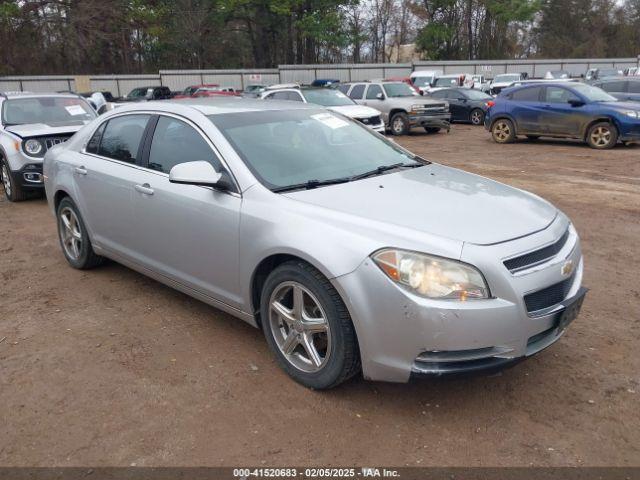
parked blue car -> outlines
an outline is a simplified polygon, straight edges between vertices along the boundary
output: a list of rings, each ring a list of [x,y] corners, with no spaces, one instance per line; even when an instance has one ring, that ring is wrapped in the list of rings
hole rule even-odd
[[[640,104],[631,102],[622,102],[599,88],[579,83],[550,82],[525,85],[504,90],[492,103],[485,118],[485,128],[490,131],[495,142],[500,143],[513,142],[519,134],[533,140],[543,137],[572,138],[583,140],[592,148],[601,149],[613,148],[619,140],[623,142],[640,142]]]

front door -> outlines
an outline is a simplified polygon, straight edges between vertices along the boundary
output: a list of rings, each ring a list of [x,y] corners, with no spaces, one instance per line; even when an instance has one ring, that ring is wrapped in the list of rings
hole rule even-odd
[[[545,87],[543,107],[541,118],[541,122],[545,124],[550,134],[565,136],[579,136],[581,129],[584,106],[573,105],[568,102],[579,102],[580,98],[575,94],[566,88],[554,86]]]
[[[237,308],[241,306],[240,290],[238,278],[239,246],[239,226],[241,197],[233,193],[218,191],[208,187],[170,183],[168,174],[175,164],[193,161],[209,161],[218,172],[223,168],[218,156],[202,132],[194,125],[176,117],[160,116],[153,132],[149,148],[147,165],[133,187],[134,207],[132,228],[135,232],[134,246],[141,262],[152,270],[222,302]]]

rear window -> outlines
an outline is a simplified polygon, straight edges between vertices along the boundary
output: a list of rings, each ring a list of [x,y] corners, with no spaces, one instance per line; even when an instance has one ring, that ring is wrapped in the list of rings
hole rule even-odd
[[[31,97],[27,98],[18,98],[6,100],[3,105],[2,114],[3,125],[11,125],[34,124],[40,123],[50,125],[65,125],[86,123],[96,117],[95,111],[84,99],[69,97]]]

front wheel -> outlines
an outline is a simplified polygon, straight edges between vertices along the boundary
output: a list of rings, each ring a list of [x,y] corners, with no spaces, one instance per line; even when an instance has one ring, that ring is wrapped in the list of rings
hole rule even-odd
[[[608,149],[612,148],[616,145],[618,138],[618,132],[615,126],[607,122],[598,122],[589,128],[586,139],[589,146],[595,149]]]
[[[493,125],[491,130],[494,141],[501,144],[510,143],[514,141],[516,137],[515,132],[515,128],[513,124],[510,120],[506,119],[498,119]]]
[[[16,184],[6,161],[0,159],[0,175],[6,198],[11,202],[17,202],[25,200],[27,197],[26,192],[22,189],[21,185]]]
[[[73,201],[68,197],[61,199],[57,209],[58,231],[60,243],[65,257],[70,265],[77,269],[89,269],[97,266],[104,262],[103,257],[96,255],[92,247],[85,225],[77,208]]]
[[[470,120],[472,124],[477,126],[485,124],[484,123],[484,119],[485,115],[483,111],[480,109],[475,109],[471,111],[470,116]]]
[[[334,387],[358,373],[360,369],[360,360],[355,331],[348,311],[338,293],[327,279],[316,269],[303,261],[290,261],[279,266],[268,276],[262,291],[260,308],[262,327],[269,346],[275,355],[281,368],[295,380],[305,386],[314,389],[326,389]]]
[[[396,136],[408,134],[410,129],[410,124],[409,119],[406,113],[396,113],[391,119],[390,125],[391,133]]]

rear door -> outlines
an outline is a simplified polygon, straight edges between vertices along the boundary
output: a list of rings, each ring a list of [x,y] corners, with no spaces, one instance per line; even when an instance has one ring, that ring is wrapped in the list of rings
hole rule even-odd
[[[131,247],[134,235],[131,226],[133,217],[132,194],[137,175],[141,170],[139,164],[142,153],[142,141],[151,116],[147,114],[126,114],[108,119],[95,132],[82,154],[76,157],[79,160],[73,171],[77,187],[81,194],[78,199],[81,211],[96,244],[112,252],[131,258],[132,254]]]
[[[571,101],[580,101],[579,97],[567,88],[556,86],[546,86],[543,91],[544,105],[540,118],[542,123],[546,125],[548,133],[555,135],[568,136],[579,136],[584,114],[584,106],[575,106],[569,103]]]
[[[133,187],[133,220],[130,226],[134,240],[133,244],[138,260],[141,264],[162,275],[201,293],[237,308],[241,305],[238,276],[239,228],[241,198],[238,193],[217,191],[210,187],[176,184],[169,182],[169,173],[172,167],[180,163],[195,161],[208,161],[218,172],[224,169],[218,153],[205,135],[196,125],[181,117],[160,115],[150,129],[145,152],[145,166]]]
[[[509,105],[509,112],[515,120],[518,133],[543,133],[547,131],[541,120],[542,102],[541,104],[542,87],[536,86],[530,86],[518,90],[509,95],[510,104]]]

